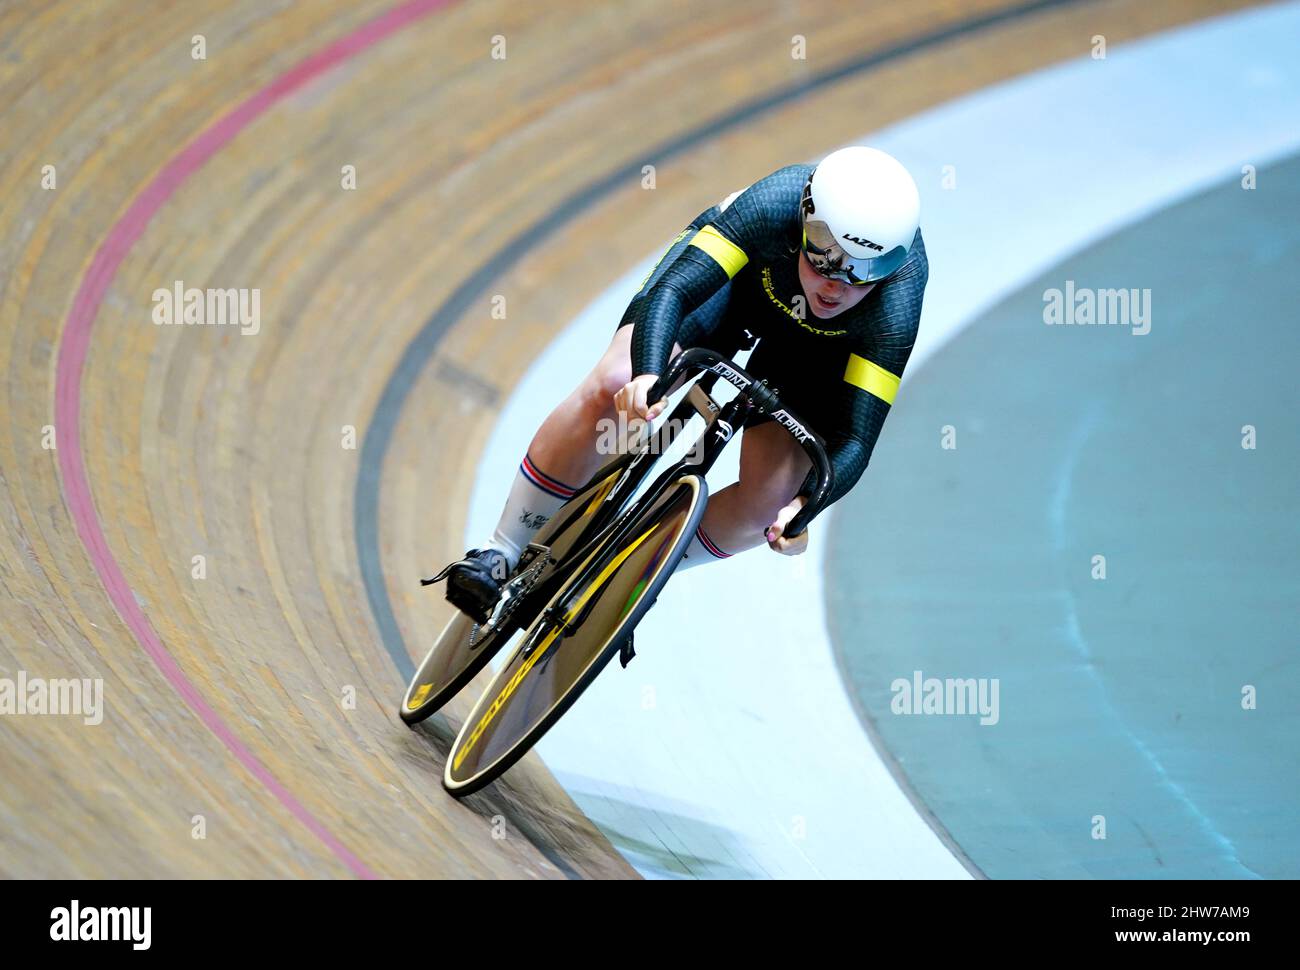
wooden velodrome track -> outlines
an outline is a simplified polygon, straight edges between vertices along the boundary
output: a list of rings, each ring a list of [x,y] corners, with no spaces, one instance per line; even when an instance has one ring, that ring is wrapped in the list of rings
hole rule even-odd
[[[7,379],[0,433],[0,677],[103,677],[106,715],[97,727],[72,717],[0,716],[0,874],[7,876],[366,876],[615,877],[635,874],[532,756],[486,792],[458,804],[440,790],[441,762],[469,696],[415,733],[394,717],[404,672],[447,618],[447,605],[415,581],[462,552],[463,515],[479,450],[503,397],[540,348],[595,294],[677,232],[691,215],[754,178],[972,89],[1085,52],[1097,33],[1113,44],[1233,6],[1192,0],[1088,2],[699,3],[313,2],[29,2],[0,6],[0,363]],[[153,325],[151,293],[175,285],[260,289],[262,329]],[[642,189],[641,166],[657,166],[655,190]],[[792,36],[806,36],[807,59],[791,58]],[[341,187],[342,166],[356,166],[356,189]],[[205,37],[206,60],[191,57],[194,35]],[[493,35],[505,37],[506,58],[492,58]],[[491,314],[495,294],[506,297],[506,319]],[[44,165],[55,166],[56,186],[42,187]]]

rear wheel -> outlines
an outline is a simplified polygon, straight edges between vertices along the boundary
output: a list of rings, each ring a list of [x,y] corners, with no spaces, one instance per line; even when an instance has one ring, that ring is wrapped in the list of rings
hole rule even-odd
[[[469,715],[449,753],[443,784],[453,795],[464,796],[488,784],[522,757],[577,699],[622,644],[651,605],[676,566],[699,523],[707,503],[707,484],[699,474],[684,474],[668,485],[613,541],[608,543],[562,586],[534,622],[505,666],[498,672]]]
[[[547,551],[530,560],[527,552],[508,582],[512,595],[504,595],[487,624],[480,625],[459,610],[453,615],[415,673],[398,711],[403,721],[412,725],[432,715],[474,678],[520,627],[531,620],[529,601],[535,596],[544,596],[555,587],[547,582],[578,544],[592,533],[592,525],[610,518],[602,504],[620,478],[631,456],[623,454],[601,470],[540,529],[530,547],[541,546]]]

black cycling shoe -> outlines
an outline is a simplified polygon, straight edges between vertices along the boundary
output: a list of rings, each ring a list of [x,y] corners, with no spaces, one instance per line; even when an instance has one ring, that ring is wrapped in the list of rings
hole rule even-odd
[[[421,581],[423,585],[430,585],[445,578],[447,582],[446,599],[481,625],[487,623],[510,572],[507,558],[499,551],[491,547],[481,550],[477,549],[469,550],[464,558],[449,565],[431,579]]]

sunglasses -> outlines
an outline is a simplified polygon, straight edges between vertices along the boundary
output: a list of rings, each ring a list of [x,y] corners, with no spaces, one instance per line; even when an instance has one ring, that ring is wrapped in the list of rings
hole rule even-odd
[[[863,286],[882,280],[897,270],[906,261],[907,251],[901,246],[879,256],[856,258],[845,251],[835,238],[828,225],[824,221],[806,218],[803,222],[803,235],[802,248],[814,269],[824,277],[841,281],[853,286]]]

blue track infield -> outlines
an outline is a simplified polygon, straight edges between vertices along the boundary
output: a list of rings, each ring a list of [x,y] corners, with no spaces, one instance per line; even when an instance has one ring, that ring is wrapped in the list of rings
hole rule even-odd
[[[831,633],[853,702],[911,787],[976,865],[990,877],[1300,877],[1300,668],[1296,621],[1300,590],[1300,431],[1295,374],[1300,348],[1296,287],[1300,256],[1300,167],[1299,156],[1263,169],[1250,192],[1236,179],[1168,208],[1076,254],[991,309],[948,344],[906,385],[861,485],[838,505],[826,574]],[[923,677],[998,679],[998,722],[981,726],[977,717],[891,714],[892,682]],[[1150,290],[1150,331],[1138,336],[1133,325],[1045,325],[1044,292],[1074,286]],[[1255,427],[1256,448],[1242,448],[1245,425]],[[955,430],[956,448],[942,448],[943,427]],[[1242,709],[1247,688],[1257,690],[1257,709]],[[1094,578],[1096,556],[1105,556],[1105,578]]]

